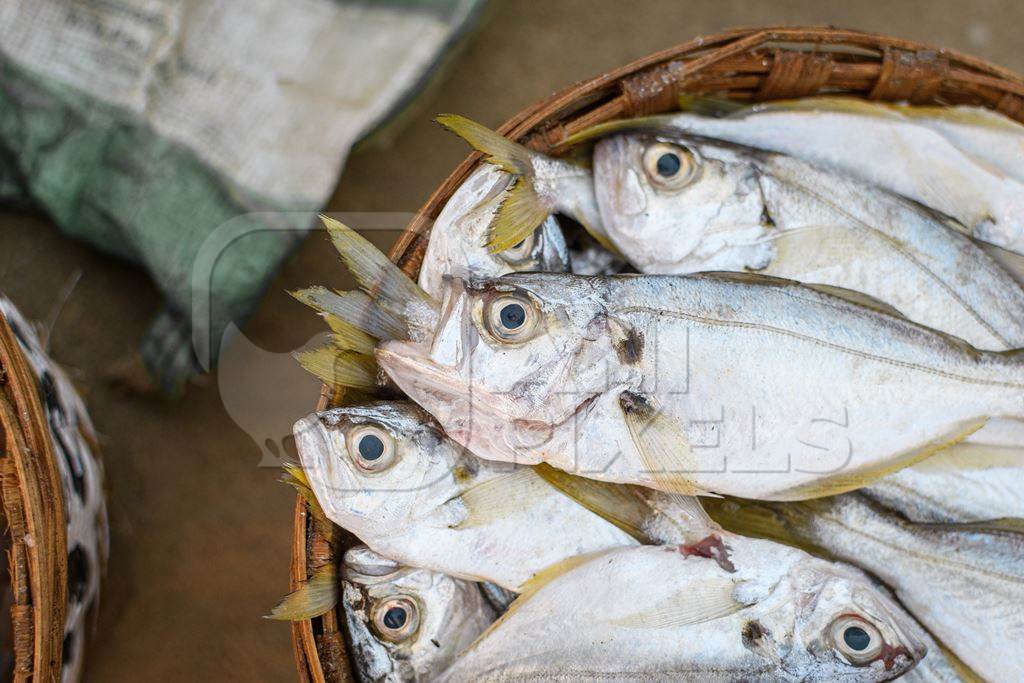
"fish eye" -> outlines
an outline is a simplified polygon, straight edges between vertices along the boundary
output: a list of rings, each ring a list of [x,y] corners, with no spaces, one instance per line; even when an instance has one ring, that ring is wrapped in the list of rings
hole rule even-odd
[[[696,178],[699,168],[692,151],[680,146],[662,142],[656,142],[647,147],[644,153],[643,160],[645,171],[653,184],[662,189],[674,190],[679,189],[689,184]]]
[[[518,243],[512,247],[500,253],[499,257],[511,266],[524,265],[530,262],[538,244],[543,239],[539,227]]]
[[[348,436],[348,448],[350,456],[360,469],[370,472],[379,472],[388,468],[394,462],[394,439],[386,430],[374,425],[362,425],[352,431]]]
[[[371,616],[373,627],[380,637],[391,642],[400,642],[406,640],[415,633],[419,625],[419,609],[416,601],[405,595],[388,598],[378,602],[372,607]]]
[[[862,618],[852,615],[844,615],[834,621],[831,628],[831,637],[834,645],[843,656],[854,665],[865,665],[877,659],[882,653],[884,641],[878,629]]]
[[[505,295],[496,298],[488,303],[486,319],[489,332],[500,341],[513,342],[525,341],[532,333],[539,317],[532,302],[524,296],[518,295]]]

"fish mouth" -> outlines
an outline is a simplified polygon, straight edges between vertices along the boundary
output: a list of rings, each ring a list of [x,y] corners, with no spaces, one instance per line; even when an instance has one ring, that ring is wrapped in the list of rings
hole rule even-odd
[[[404,341],[390,341],[376,347],[375,354],[378,364],[399,387],[410,396],[415,397],[425,393],[428,397],[427,405],[432,405],[438,401],[464,400],[469,394],[468,384],[454,377],[450,371],[427,358],[428,349],[420,343]]]
[[[899,664],[897,660],[901,657],[907,660],[906,665],[908,669],[912,667],[924,659],[928,652],[928,646],[921,638],[916,635],[915,631],[919,631],[921,627],[911,619],[901,614],[897,614],[890,610],[892,628],[896,631],[900,645],[894,646],[889,646],[883,654],[883,661],[887,670]]]
[[[326,452],[327,442],[322,430],[321,420],[315,412],[296,421],[292,431],[301,466],[307,473],[320,471],[323,462],[322,453]]]
[[[457,369],[436,363],[428,356],[429,350],[425,345],[415,342],[391,341],[378,346],[375,353],[379,365],[404,393],[436,418],[448,435],[457,442],[472,449],[469,444],[481,438],[489,425],[506,426],[516,417],[502,408],[503,400],[479,389],[458,375]]]
[[[360,490],[359,482],[348,471],[342,458],[332,457],[335,452],[329,434],[330,430],[319,413],[314,412],[298,420],[293,427],[293,435],[300,464],[307,477],[309,484],[321,505],[329,514],[334,512],[336,501],[353,491]]]

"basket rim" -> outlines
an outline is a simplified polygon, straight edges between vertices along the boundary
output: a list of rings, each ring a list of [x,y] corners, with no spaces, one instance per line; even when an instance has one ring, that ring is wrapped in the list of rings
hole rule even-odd
[[[1024,75],[962,52],[882,34],[825,26],[738,27],[696,38],[652,53],[607,72],[568,86],[520,110],[497,128],[498,132],[540,151],[550,151],[570,134],[608,120],[677,109],[678,93],[703,92],[746,101],[800,98],[823,92],[845,94],[873,100],[945,105],[969,103],[993,109],[1024,123]],[[339,608],[319,618],[292,623],[293,643],[300,681],[354,681],[345,648],[326,647],[340,659],[323,666],[321,646],[325,637],[334,644],[343,618]],[[417,277],[432,223],[459,184],[482,162],[482,153],[471,152],[426,200],[389,251],[388,257],[412,278]],[[296,504],[290,579],[292,591],[310,575],[310,540],[316,540],[301,495]],[[316,410],[331,406],[330,391],[323,385]],[[653,87],[639,98],[630,86],[646,79]],[[721,81],[701,80],[711,74],[719,76]],[[331,559],[337,563],[342,553],[340,547]]]

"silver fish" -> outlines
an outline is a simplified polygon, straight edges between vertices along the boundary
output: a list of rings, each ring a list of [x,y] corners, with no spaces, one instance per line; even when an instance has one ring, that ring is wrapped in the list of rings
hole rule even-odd
[[[476,458],[446,436],[426,412],[409,402],[379,402],[361,406],[334,408],[297,421],[294,431],[297,449],[308,480],[327,517],[356,536],[376,552],[407,565],[430,569],[464,579],[490,581],[514,592],[543,568],[577,554],[637,543],[632,537],[564,496],[528,467],[513,467]]]
[[[571,560],[537,581],[489,631],[455,661],[439,681],[584,680],[633,681],[657,678],[700,681],[822,681],[829,680],[888,681],[906,672],[927,653],[914,623],[856,569],[815,559],[802,552],[753,539],[732,538],[726,562],[685,547],[646,546],[613,550]]]
[[[850,298],[855,294],[751,275],[724,273],[689,276],[620,276],[593,278],[548,274],[519,274],[474,284],[451,280],[438,323],[411,341],[390,341],[376,348],[378,363],[407,394],[430,411],[455,440],[490,458],[529,463],[543,462],[590,477],[688,493],[710,492],[773,500],[809,498],[848,491],[928,456],[980,429],[990,417],[1020,418],[1023,412],[1021,354],[986,352]]]
[[[709,513],[729,529],[793,544],[839,560],[853,562],[885,582],[895,593],[902,604],[969,668],[987,680],[1015,680],[1024,668],[1024,652],[1016,645],[1024,635],[1024,616],[1019,607],[1024,604],[1024,535],[972,525],[937,525],[908,522],[870,499],[870,494],[852,493],[837,497],[796,503],[779,504],[738,501],[707,501]]]
[[[432,571],[407,567],[380,556],[364,546],[357,546],[346,551],[342,566],[342,597],[348,641],[353,657],[353,667],[361,683],[408,683],[432,681],[497,618],[497,614],[484,598],[476,583],[457,579]]]
[[[542,271],[561,272],[568,270],[569,258],[564,237],[555,216],[547,216],[540,225],[520,242],[501,252],[491,252],[486,246],[488,228],[506,195],[506,187],[513,182],[511,176],[491,165],[485,165],[472,173],[450,198],[431,228],[429,241],[419,275],[419,284],[430,296],[439,297],[442,277],[449,275],[459,277],[493,277],[512,272]]]
[[[620,135],[601,140],[594,149],[594,176],[598,202],[607,235],[641,272],[681,274],[709,270],[755,270],[764,274],[852,289],[886,302],[913,321],[962,337],[979,348],[998,350],[1024,345],[1024,291],[1016,281],[970,240],[954,231],[934,215],[902,199],[785,156],[668,136]]]

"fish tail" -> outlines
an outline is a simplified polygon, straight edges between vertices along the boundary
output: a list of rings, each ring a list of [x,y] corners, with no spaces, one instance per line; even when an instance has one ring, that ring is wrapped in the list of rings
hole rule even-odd
[[[316,570],[310,578],[280,601],[265,618],[277,620],[298,621],[312,618],[327,612],[337,604],[339,596],[337,568],[332,564],[328,564]]]
[[[441,114],[435,120],[441,125],[462,138],[475,149],[485,154],[485,161],[497,166],[515,178],[514,184],[505,191],[505,195],[491,223],[486,246],[493,253],[506,250],[516,245],[532,233],[555,210],[553,203],[541,197],[536,191],[534,161],[546,157],[483,126],[464,117],[452,114]]]
[[[376,361],[373,357],[340,348],[332,344],[294,352],[294,356],[303,368],[326,384],[335,394],[346,389],[354,389],[369,393],[376,391],[378,374]]]
[[[337,220],[324,216],[320,216],[339,255],[356,280],[360,290],[368,296],[379,306],[394,316],[407,319],[410,307],[420,303],[428,307],[437,306],[428,294],[414,282],[395,264],[371,243],[354,230]]]
[[[486,161],[515,176],[527,176],[533,173],[533,158],[540,154],[480,124],[462,116],[453,114],[440,114],[434,120],[448,130],[462,138],[474,148],[486,155]]]
[[[384,309],[364,292],[354,291],[337,293],[319,285],[291,292],[293,297],[317,311],[330,322],[334,320],[340,320],[361,331],[371,338],[382,340],[407,339],[409,335],[408,321]]]

